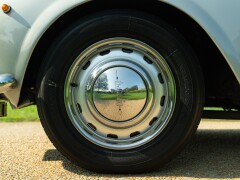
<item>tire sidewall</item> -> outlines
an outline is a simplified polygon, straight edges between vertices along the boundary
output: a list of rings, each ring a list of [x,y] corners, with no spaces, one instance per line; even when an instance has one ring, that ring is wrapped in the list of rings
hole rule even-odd
[[[121,11],[121,13],[111,12],[100,13],[87,18],[82,19],[71,26],[65,31],[61,35],[52,45],[44,59],[38,81],[38,89],[37,102],[41,121],[49,137],[56,147],[66,156],[81,166],[92,170],[104,172],[142,172],[165,163],[175,155],[185,144],[196,129],[200,119],[202,100],[202,92],[200,71],[198,63],[192,51],[188,46],[180,35],[165,23],[151,16],[143,14],[125,12]],[[64,102],[64,86],[66,77],[69,69],[80,53],[93,44],[99,41],[114,37],[121,37],[135,39],[147,44],[159,52],[166,61],[170,68],[175,79],[177,95],[176,104],[171,120],[161,134],[150,142],[140,147],[124,151],[118,151],[103,148],[92,143],[84,138],[75,128],[71,122],[67,114]]]

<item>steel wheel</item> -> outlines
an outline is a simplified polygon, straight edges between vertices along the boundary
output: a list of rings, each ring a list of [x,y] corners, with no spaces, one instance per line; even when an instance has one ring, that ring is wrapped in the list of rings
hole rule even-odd
[[[133,39],[121,38],[113,38],[98,42],[90,47],[80,54],[69,71],[65,85],[65,103],[69,117],[77,131],[90,141],[105,148],[121,150],[134,148],[143,145],[159,135],[169,121],[174,110],[176,95],[176,90],[173,76],[169,67],[163,57],[152,48],[141,42]]]
[[[116,173],[127,173],[146,172],[163,165],[175,156],[184,146],[192,136],[198,125],[201,116],[204,94],[203,83],[201,73],[197,59],[191,49],[181,36],[174,29],[155,17],[140,12],[117,11],[103,11],[81,19],[68,27],[55,39],[44,58],[37,84],[37,105],[42,124],[47,134],[57,149],[72,161],[82,167],[99,172]]]

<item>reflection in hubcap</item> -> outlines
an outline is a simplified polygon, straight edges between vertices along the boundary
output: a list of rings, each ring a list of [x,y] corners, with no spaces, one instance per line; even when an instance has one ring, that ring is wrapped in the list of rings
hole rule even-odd
[[[125,67],[114,67],[107,70],[100,75],[95,82],[93,89],[93,98],[94,104],[99,113],[105,117],[111,120],[116,121],[124,121],[132,119],[140,113],[144,107],[146,102],[147,95],[145,83],[139,74],[133,70]]]

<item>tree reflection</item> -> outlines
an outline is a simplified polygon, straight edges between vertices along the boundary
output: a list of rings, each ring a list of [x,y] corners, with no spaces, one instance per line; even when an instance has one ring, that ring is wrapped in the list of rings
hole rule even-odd
[[[107,91],[108,89],[108,78],[106,74],[107,73],[102,73],[104,74],[101,74],[98,78],[95,83],[94,89],[98,91]]]

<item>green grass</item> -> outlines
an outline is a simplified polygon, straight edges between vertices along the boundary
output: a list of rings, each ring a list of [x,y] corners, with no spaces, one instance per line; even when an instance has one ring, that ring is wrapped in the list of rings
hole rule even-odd
[[[95,94],[94,97],[98,99],[111,100],[113,100],[117,98],[117,94]]]
[[[8,103],[7,111],[8,109],[7,114],[8,114],[7,117],[0,117],[0,122],[26,122],[35,121],[39,121],[39,119],[36,106],[34,105],[20,109],[12,109],[10,105]]]
[[[219,107],[204,107],[204,110],[219,111],[223,111],[223,108]]]
[[[12,109],[9,103],[7,108],[8,110],[8,116],[6,117],[0,117],[0,122],[24,122],[39,121],[39,119],[36,106],[34,105],[25,108],[19,109]],[[135,100],[145,98],[145,94],[141,92],[137,92],[139,93],[127,93],[123,95],[125,96],[121,98],[132,100]],[[117,94],[102,94],[97,98],[102,99],[109,100],[116,99]],[[206,107],[205,106],[204,110],[223,110],[222,108]]]
[[[131,100],[135,100],[144,99],[146,98],[146,93],[144,92],[127,92],[129,93],[121,94],[122,95],[117,94],[101,93],[103,94],[98,93],[100,94],[95,94],[95,98],[99,99],[108,100],[114,100],[118,98],[116,97],[119,97],[123,99]]]
[[[133,100],[145,99],[146,97],[146,93],[144,92],[140,92],[136,93],[127,93],[123,95],[123,97],[124,99]]]

